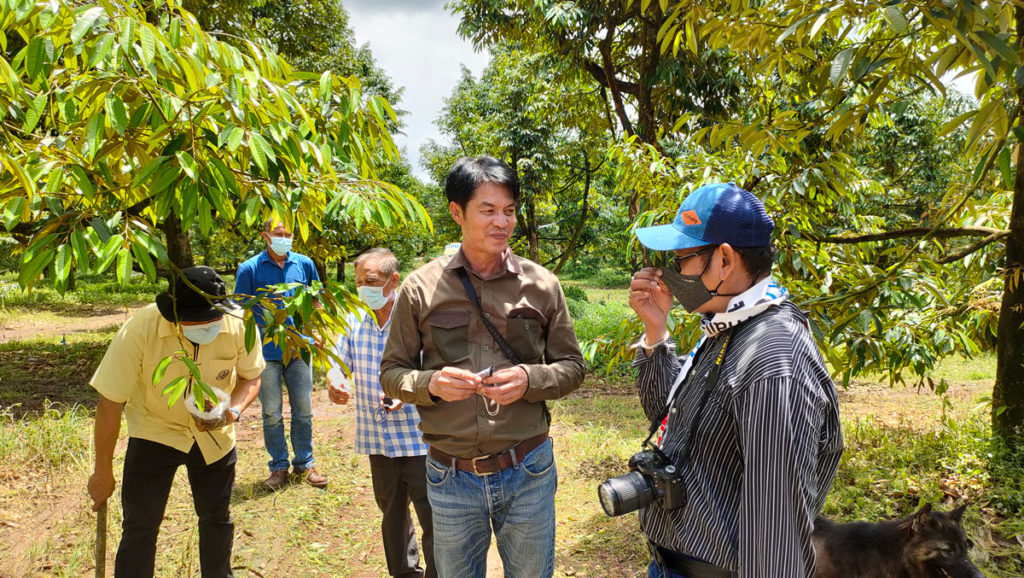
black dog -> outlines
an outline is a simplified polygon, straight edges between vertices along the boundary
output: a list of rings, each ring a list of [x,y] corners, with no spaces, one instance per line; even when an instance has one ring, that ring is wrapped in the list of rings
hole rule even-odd
[[[877,523],[859,522],[839,524],[821,517],[817,518],[812,538],[816,554],[816,567],[815,578],[983,578],[983,574],[970,560],[967,553],[970,544],[960,523],[966,504],[948,512],[932,511],[930,504],[926,504],[917,512],[903,519]]]

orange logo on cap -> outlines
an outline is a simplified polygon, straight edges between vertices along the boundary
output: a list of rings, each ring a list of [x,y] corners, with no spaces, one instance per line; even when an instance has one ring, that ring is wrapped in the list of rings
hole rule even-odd
[[[697,214],[694,210],[688,210],[681,213],[680,216],[686,225],[700,225],[701,221]]]

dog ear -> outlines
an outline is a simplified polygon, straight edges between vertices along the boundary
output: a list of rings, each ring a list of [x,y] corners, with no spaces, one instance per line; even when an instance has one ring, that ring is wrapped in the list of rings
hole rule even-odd
[[[913,534],[919,532],[923,525],[927,523],[931,518],[932,504],[930,503],[926,503],[911,517],[911,533]]]
[[[960,523],[965,510],[968,504],[965,502],[955,509],[948,513],[951,518],[958,523]]]

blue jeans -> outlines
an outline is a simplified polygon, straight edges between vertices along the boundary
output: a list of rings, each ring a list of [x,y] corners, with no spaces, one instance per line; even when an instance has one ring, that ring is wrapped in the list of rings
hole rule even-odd
[[[647,577],[650,578],[688,578],[685,576],[674,572],[661,569],[656,561],[652,559],[649,565]]]
[[[557,472],[552,451],[552,443],[549,439],[526,455],[522,462],[499,472],[481,476],[453,469],[452,464],[439,462],[428,455],[426,465],[427,493],[433,514],[434,544],[434,560],[440,578],[486,577],[486,558],[493,530],[506,577],[520,578],[552,577],[554,568],[555,514],[554,497],[557,486]]]
[[[270,471],[285,471],[289,469],[288,448],[285,436],[282,414],[283,398],[282,391],[282,378],[287,389],[291,413],[291,442],[294,455],[291,464],[295,469],[310,469],[315,464],[312,449],[312,369],[300,356],[292,357],[286,368],[282,361],[266,361],[266,366],[262,373],[262,381],[259,393],[259,398],[262,406],[263,432],[265,446],[271,458],[268,464]]]

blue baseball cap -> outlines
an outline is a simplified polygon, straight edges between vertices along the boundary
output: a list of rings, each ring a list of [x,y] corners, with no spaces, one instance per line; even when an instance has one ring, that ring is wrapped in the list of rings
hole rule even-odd
[[[770,245],[774,223],[767,213],[762,203],[756,196],[732,183],[703,185],[688,195],[682,203],[672,224],[635,229],[636,238],[647,248],[660,251],[684,249],[713,244],[727,243],[735,247],[760,247]]]

